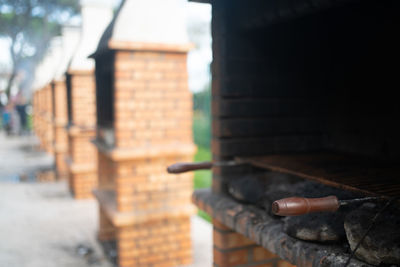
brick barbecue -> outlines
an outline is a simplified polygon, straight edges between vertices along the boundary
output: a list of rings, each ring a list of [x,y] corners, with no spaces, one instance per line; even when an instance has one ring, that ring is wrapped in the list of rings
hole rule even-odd
[[[58,66],[58,69],[50,85],[52,92],[52,100],[53,110],[52,108],[54,140],[53,138],[54,148],[54,153],[57,179],[66,179],[68,175],[67,165],[65,160],[68,154],[68,138],[67,125],[68,121],[67,104],[66,98],[67,94],[67,90],[65,73],[72,56],[76,49],[79,39],[80,28],[72,26],[65,26],[62,31],[63,49],[63,54]]]
[[[214,164],[212,190],[203,190],[193,193],[193,203],[213,217],[214,233],[214,266],[279,266],[290,263],[299,266],[344,266],[351,253],[346,245],[326,244],[307,242],[291,237],[284,232],[282,220],[267,214],[265,210],[237,201],[229,190],[231,183],[244,177],[250,179],[258,173],[272,171],[288,174],[365,195],[379,196],[387,199],[400,196],[399,163],[399,107],[392,89],[399,84],[394,66],[399,60],[399,42],[394,34],[399,23],[399,3],[395,1],[262,1],[219,0],[215,1],[198,1],[212,4],[213,61],[212,66],[212,104],[213,134],[212,150],[214,162],[226,162],[237,161],[236,165]],[[371,266],[354,256],[348,266]]]
[[[53,138],[54,132],[52,126],[53,122],[52,109],[52,93],[51,86],[48,84],[34,92],[34,97],[33,104],[35,108],[33,118],[33,125],[37,136],[39,140],[39,148],[51,154],[52,154],[54,150],[53,143]]]
[[[75,198],[79,199],[92,197],[92,190],[97,187],[97,153],[91,141],[95,137],[96,115],[95,79],[94,74],[94,60],[87,58],[94,51],[102,33],[108,24],[112,17],[112,8],[111,3],[91,1],[81,1],[82,9],[82,38],[69,66],[66,76],[67,93],[68,127],[68,154],[67,163],[69,187]]]
[[[95,194],[100,206],[100,220],[99,239],[106,244],[116,243],[118,265],[122,267],[145,266],[172,266],[187,265],[192,262],[192,253],[190,231],[190,217],[195,210],[189,199],[193,191],[192,174],[170,175],[165,172],[165,166],[174,162],[191,160],[195,151],[195,147],[192,140],[192,96],[188,89],[187,53],[192,46],[188,45],[183,19],[180,15],[178,1],[163,0],[149,2],[145,1],[125,0],[122,4],[114,19],[105,32],[93,57],[96,61],[97,125],[96,145],[98,153],[99,179],[99,187]]]
[[[51,154],[54,154],[54,125],[53,127],[54,120],[53,111],[54,113],[53,92],[51,84],[55,74],[55,69],[59,69],[59,61],[61,57],[62,46],[61,37],[57,36],[52,39],[49,45],[49,49],[45,57],[35,70],[34,78],[35,78],[32,86],[34,90],[34,98],[33,102],[34,106],[34,110],[33,123],[35,132],[40,142],[40,148]]]

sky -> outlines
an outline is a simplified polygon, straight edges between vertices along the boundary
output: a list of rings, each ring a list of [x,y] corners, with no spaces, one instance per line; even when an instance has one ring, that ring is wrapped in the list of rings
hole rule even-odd
[[[210,72],[209,68],[212,57],[211,44],[210,24],[211,20],[211,5],[190,2],[186,2],[186,12],[189,40],[195,47],[189,54],[188,61],[189,83],[189,87],[191,91],[196,92],[202,90],[209,84],[210,78]],[[11,62],[9,53],[3,52],[0,55],[0,73],[10,68]],[[0,38],[0,51],[9,51],[8,50],[9,43],[7,39]],[[120,3],[121,0],[111,0],[114,1],[116,6]]]
[[[212,59],[211,38],[211,5],[198,3],[189,2],[187,5],[187,20],[189,40],[197,46],[194,50],[189,53],[188,61],[189,81],[189,88],[194,92],[202,90],[210,82],[210,64]]]

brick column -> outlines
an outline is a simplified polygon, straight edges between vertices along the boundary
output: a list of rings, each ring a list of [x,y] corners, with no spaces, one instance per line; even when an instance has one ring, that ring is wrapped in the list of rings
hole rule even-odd
[[[44,150],[45,148],[45,135],[44,137],[45,131],[45,113],[46,115],[45,108],[45,92],[44,88],[42,88],[38,91],[40,92],[39,97],[39,102],[40,112],[39,116],[40,120],[39,125],[39,132],[40,148]]]
[[[44,142],[45,124],[45,99],[44,88],[41,88],[39,92],[40,92],[39,103],[40,103],[39,108],[40,106],[40,123],[39,132],[40,148],[43,149],[45,148]]]
[[[42,92],[40,89],[36,91],[36,96],[35,115],[36,120],[35,127],[35,132],[39,141],[39,147],[42,148],[42,138],[41,134],[42,130],[41,128],[42,114],[42,99],[41,101],[42,96]]]
[[[65,80],[58,80],[52,82],[53,98],[53,113],[54,121],[53,119],[54,139],[54,150],[57,179],[63,179],[67,178],[67,167],[65,159],[68,153],[68,134],[66,129],[67,125],[68,118],[67,113],[67,100],[66,85]]]
[[[69,71],[68,76],[71,93],[70,104],[72,117],[70,121],[68,132],[68,153],[69,157],[67,161],[68,175],[70,190],[76,199],[92,198],[92,190],[97,187],[97,153],[91,141],[95,136],[95,128],[96,120],[95,115],[96,111],[95,96],[95,87],[93,71]]]
[[[113,95],[114,119],[112,131],[114,136],[114,144],[110,147],[99,133],[97,140],[99,167],[99,189],[96,194],[100,204],[100,223],[99,240],[115,239],[117,243],[119,266],[125,267],[142,266],[174,266],[191,264],[192,258],[190,228],[190,217],[195,211],[190,201],[193,186],[191,173],[180,175],[170,175],[166,173],[166,166],[178,161],[191,161],[195,150],[192,138],[192,96],[188,89],[186,64],[188,47],[154,45],[130,44],[128,49],[106,52],[114,54],[113,81]],[[100,64],[102,55],[96,55],[96,64]],[[99,132],[103,131],[99,124]],[[100,72],[96,75],[105,75]]]
[[[276,255],[272,253],[240,234],[227,227],[221,223],[213,219],[213,233],[214,255],[214,267],[233,267],[237,266],[256,267],[294,267],[294,265],[282,260]]]
[[[39,91],[38,90],[34,90],[36,91],[33,91],[32,100],[32,106],[33,108],[32,121],[33,132],[37,137],[38,133],[38,95]]]
[[[40,90],[42,95],[42,99],[41,106],[42,109],[41,116],[42,123],[40,137],[42,147],[47,153],[53,154],[54,149],[53,146],[54,137],[53,130],[53,120],[52,107],[53,109],[52,100],[52,91],[51,86],[52,85],[48,84]]]

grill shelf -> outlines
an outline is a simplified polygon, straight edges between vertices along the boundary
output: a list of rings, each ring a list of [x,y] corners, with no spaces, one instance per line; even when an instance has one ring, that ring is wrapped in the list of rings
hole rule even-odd
[[[195,191],[192,197],[193,202],[197,207],[211,215],[213,218],[265,248],[271,252],[299,267],[312,266],[317,267],[321,266],[330,267],[344,266],[344,264],[350,256],[342,244],[323,244],[303,241],[288,236],[283,230],[283,224],[281,220],[269,216],[265,211],[254,206],[242,204],[227,196],[213,193],[208,189],[201,189]],[[371,267],[373,266],[352,258],[349,267]]]
[[[389,197],[400,196],[400,185],[399,164],[378,161],[358,156],[329,152],[320,152],[318,153],[288,154],[282,154],[254,157],[238,158],[239,161],[250,164],[254,166],[271,170],[296,175],[308,179],[320,182],[332,186],[348,190],[360,192],[370,195]]]

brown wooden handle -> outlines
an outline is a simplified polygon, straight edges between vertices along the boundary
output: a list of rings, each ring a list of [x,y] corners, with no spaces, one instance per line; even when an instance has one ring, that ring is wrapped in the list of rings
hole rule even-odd
[[[211,163],[213,162],[192,162],[188,163],[176,163],[172,165],[168,166],[167,171],[169,173],[175,174],[182,173],[190,171],[207,169],[211,169],[213,164]]]
[[[328,196],[321,198],[314,198],[294,197],[286,198],[278,200],[272,203],[272,211],[275,215],[284,216],[293,216],[306,214],[316,212],[321,212],[328,211],[332,212],[337,211],[340,206],[339,201],[336,196]]]

